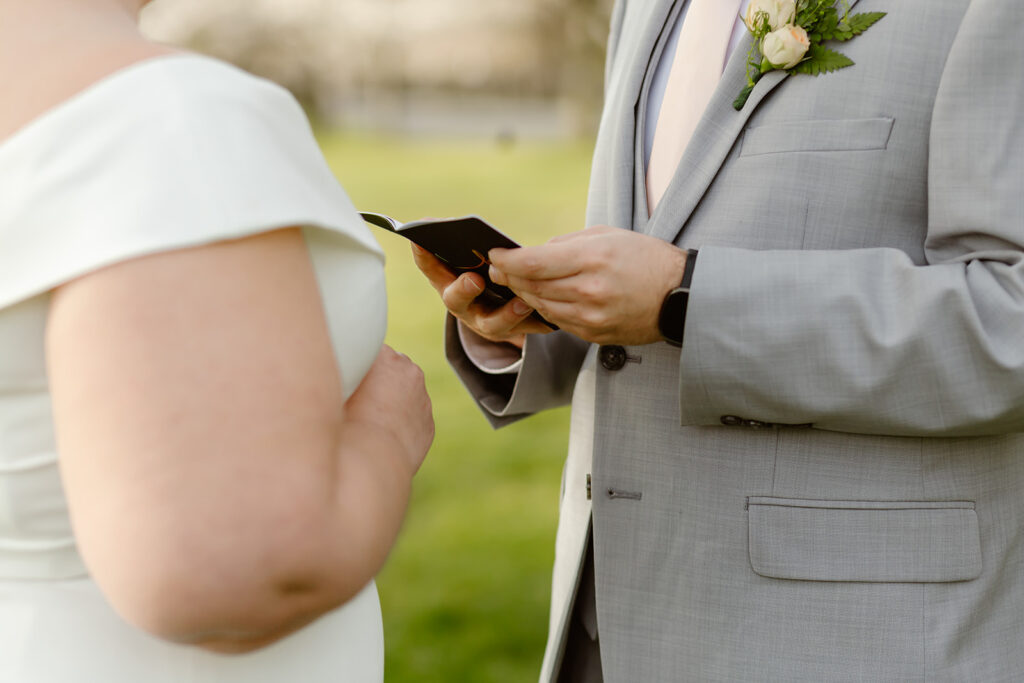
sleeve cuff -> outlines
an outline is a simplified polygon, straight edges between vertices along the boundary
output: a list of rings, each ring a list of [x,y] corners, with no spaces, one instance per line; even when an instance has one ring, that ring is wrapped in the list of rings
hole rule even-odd
[[[458,336],[467,357],[481,372],[493,375],[502,375],[515,374],[519,372],[523,363],[523,357],[522,350],[512,344],[493,342],[483,338],[459,321],[457,325]]]

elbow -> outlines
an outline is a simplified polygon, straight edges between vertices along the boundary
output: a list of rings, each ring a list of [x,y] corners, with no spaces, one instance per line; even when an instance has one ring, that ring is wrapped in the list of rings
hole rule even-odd
[[[301,552],[292,545],[270,544],[254,549],[234,548],[235,552],[203,547],[191,549],[149,548],[147,553],[131,557],[125,552],[115,562],[94,567],[93,575],[109,602],[125,621],[158,638],[178,644],[194,646],[220,653],[243,653],[262,648],[291,633],[354,597],[369,581],[337,567],[332,571],[322,557]]]
[[[158,638],[178,644],[195,646],[225,653],[240,653],[258,649],[280,638],[332,608],[340,601],[329,599],[328,587],[307,579],[264,576],[254,572],[244,578],[232,571],[196,566],[192,570],[172,568],[137,571],[112,585],[108,580],[102,587],[112,606],[128,623]]]

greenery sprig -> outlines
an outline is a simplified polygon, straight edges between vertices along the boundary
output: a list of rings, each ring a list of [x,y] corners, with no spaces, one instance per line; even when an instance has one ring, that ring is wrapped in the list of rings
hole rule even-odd
[[[755,39],[747,58],[747,85],[732,104],[737,111],[742,109],[757,83],[764,74],[776,70],[784,70],[791,74],[804,74],[816,76],[854,65],[853,61],[843,54],[822,45],[826,41],[845,42],[861,34],[885,16],[886,12],[868,12],[851,15],[848,0],[752,0],[743,21]]]

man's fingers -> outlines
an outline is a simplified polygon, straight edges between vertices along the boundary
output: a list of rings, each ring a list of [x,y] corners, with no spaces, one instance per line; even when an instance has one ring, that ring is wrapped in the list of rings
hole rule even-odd
[[[436,290],[441,293],[455,281],[456,277],[443,263],[426,250],[413,243],[412,248],[414,260],[417,266]]]
[[[488,275],[491,281],[499,285],[507,286],[508,278],[502,271],[493,265],[490,265],[488,271]]]
[[[456,277],[446,266],[430,253],[414,244],[412,248],[416,264],[439,293],[447,309],[480,335],[495,341],[508,341],[526,334],[545,333],[552,331],[546,325],[530,318],[534,310],[521,299],[514,299],[496,310],[474,302],[484,289],[485,282],[482,276],[473,272],[468,272]]]
[[[520,296],[529,296],[533,300],[556,301],[570,303],[590,303],[607,301],[614,293],[610,291],[603,279],[592,275],[582,274],[566,278],[546,280],[536,280],[514,277],[507,277],[507,286]]]
[[[503,341],[518,335],[537,333],[544,333],[552,331],[547,326],[529,317],[535,310],[520,299],[515,299],[496,309],[485,309],[481,307],[475,311],[475,317],[467,322],[483,336],[490,339]]]
[[[552,244],[576,240],[587,237],[592,233],[588,230],[578,231],[559,235],[548,240],[547,244]]]
[[[582,269],[579,256],[579,250],[574,247],[573,240],[536,246],[511,249],[492,249],[489,253],[489,258],[492,264],[505,275],[536,279],[547,279],[567,277],[579,273]]]
[[[451,313],[459,317],[464,317],[475,299],[483,290],[483,278],[475,273],[464,273],[441,290],[441,296],[444,303]]]
[[[526,318],[524,321],[511,330],[511,334],[516,335],[539,334],[549,334],[554,331],[551,327],[532,318]]]
[[[577,303],[538,299],[534,301],[538,309],[547,320],[557,325],[563,330],[590,342],[603,343],[603,335],[606,331],[607,321],[602,318],[600,311],[589,309],[581,309]],[[523,296],[529,302],[533,300],[527,295]]]

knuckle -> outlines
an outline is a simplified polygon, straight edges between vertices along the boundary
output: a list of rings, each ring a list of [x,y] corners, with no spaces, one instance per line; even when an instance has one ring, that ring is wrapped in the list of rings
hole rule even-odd
[[[471,325],[468,323],[471,329],[481,336],[488,338],[493,336],[497,327],[492,317],[488,316],[478,316]]]
[[[595,248],[596,249],[589,249],[582,258],[582,262],[584,269],[593,271],[594,270],[600,270],[603,266],[605,262],[605,258],[603,254],[603,250]]]
[[[457,289],[457,284],[453,283],[444,289],[441,294],[442,301],[447,308],[452,311],[462,310],[463,306],[463,300]]]
[[[581,311],[579,315],[579,320],[591,329],[602,329],[607,325],[608,319],[607,315],[603,310],[588,308]]]
[[[528,276],[533,276],[540,272],[541,266],[540,260],[535,256],[530,255],[524,258],[521,264],[521,269],[524,274]]]
[[[582,281],[577,288],[577,293],[582,299],[592,301],[599,301],[605,299],[607,293],[606,288],[602,280],[595,278],[591,278]]]

